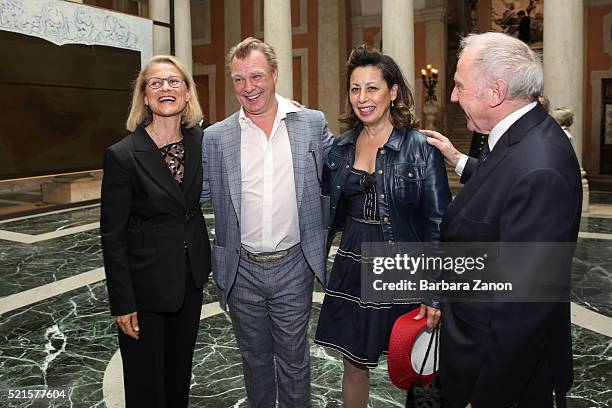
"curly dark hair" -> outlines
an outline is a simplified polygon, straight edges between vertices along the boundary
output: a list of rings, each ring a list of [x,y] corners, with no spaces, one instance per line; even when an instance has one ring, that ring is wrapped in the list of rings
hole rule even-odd
[[[347,70],[345,87],[347,94],[344,113],[340,116],[339,120],[343,125],[343,130],[351,129],[362,123],[354,112],[348,94],[351,86],[350,81],[352,73],[356,68],[361,67],[372,66],[379,69],[389,89],[396,83],[398,87],[396,99],[394,101],[394,106],[390,108],[390,121],[395,128],[410,128],[415,127],[415,119],[411,111],[414,105],[414,98],[407,84],[397,63],[389,56],[384,54],[379,51],[364,44],[353,49],[346,64]]]

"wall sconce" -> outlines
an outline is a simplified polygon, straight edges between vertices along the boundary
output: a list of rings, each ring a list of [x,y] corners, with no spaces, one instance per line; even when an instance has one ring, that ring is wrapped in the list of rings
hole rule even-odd
[[[438,70],[434,68],[429,64],[425,68],[421,70],[421,74],[422,82],[426,90],[426,95],[425,102],[422,109],[425,116],[425,129],[436,130],[435,124],[435,120],[438,109],[437,98],[436,100],[435,90],[438,80]]]
[[[435,88],[438,81],[438,70],[432,67],[432,65],[428,64],[425,69],[421,69],[421,74],[423,85],[425,86],[427,94],[426,97],[426,102],[432,101],[436,101]]]

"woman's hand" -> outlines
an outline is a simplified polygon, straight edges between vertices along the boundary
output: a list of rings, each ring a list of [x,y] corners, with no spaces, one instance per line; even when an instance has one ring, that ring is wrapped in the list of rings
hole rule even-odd
[[[427,327],[431,330],[438,326],[441,317],[441,313],[440,309],[435,308],[428,306],[424,304],[421,304],[420,311],[417,316],[414,317],[414,320],[420,320],[427,315]]]
[[[137,312],[132,312],[132,313],[120,316],[116,316],[116,322],[123,332],[127,335],[137,340],[139,339],[139,328],[138,323]]]

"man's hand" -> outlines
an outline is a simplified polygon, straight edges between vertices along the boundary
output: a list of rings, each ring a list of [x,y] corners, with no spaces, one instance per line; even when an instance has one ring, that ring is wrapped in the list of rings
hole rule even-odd
[[[137,315],[137,311],[129,314],[118,316],[116,316],[116,322],[123,332],[127,335],[137,340],[139,339],[139,329]]]
[[[427,136],[427,142],[437,148],[441,152],[445,159],[446,163],[454,168],[456,167],[458,162],[462,155],[452,144],[448,138],[438,132],[429,130],[420,130],[419,131]]]
[[[427,327],[431,330],[438,326],[441,317],[441,313],[440,309],[434,308],[421,303],[420,310],[418,315],[414,317],[414,320],[420,320],[427,315]]]

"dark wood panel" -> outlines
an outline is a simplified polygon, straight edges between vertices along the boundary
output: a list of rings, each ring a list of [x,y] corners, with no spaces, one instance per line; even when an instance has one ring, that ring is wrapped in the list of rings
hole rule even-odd
[[[42,39],[9,32],[0,31],[0,55],[4,55],[0,68],[0,147],[0,179],[59,173],[100,168],[104,149],[127,134],[124,128],[130,101],[130,91],[132,83],[140,68],[140,52],[102,46],[70,45],[57,46]]]

